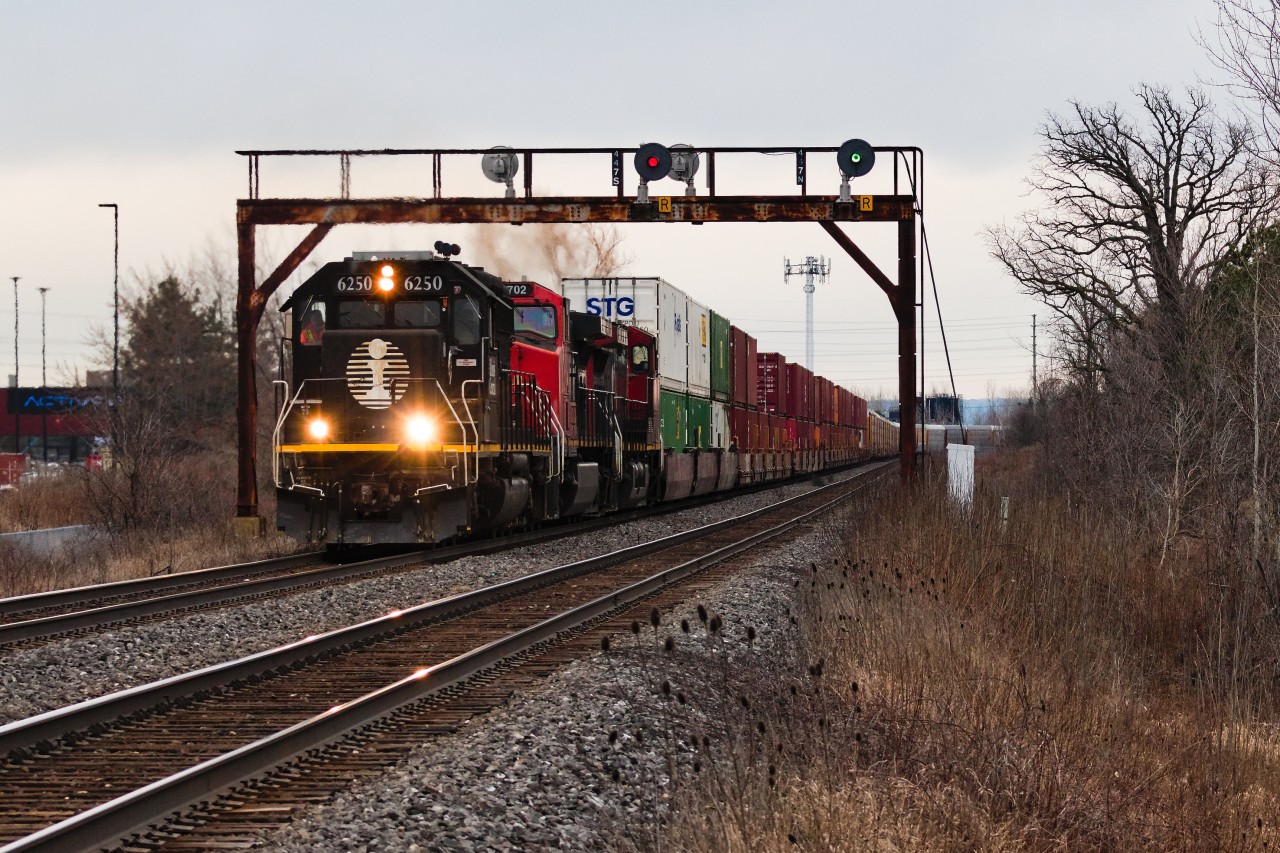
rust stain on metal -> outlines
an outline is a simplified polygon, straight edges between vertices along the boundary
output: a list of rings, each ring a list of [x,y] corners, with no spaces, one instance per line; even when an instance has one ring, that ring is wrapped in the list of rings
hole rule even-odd
[[[912,218],[914,201],[908,196],[875,196],[870,211],[855,203],[841,203],[834,197],[782,197],[765,200],[755,196],[696,199],[670,199],[670,211],[659,212],[656,204],[642,204],[614,197],[576,197],[534,198],[501,203],[488,198],[324,200],[275,199],[240,200],[237,221],[259,225],[315,224],[496,223],[532,222],[545,223],[662,221],[681,222],[747,222],[818,221],[849,222],[869,221],[890,222]]]

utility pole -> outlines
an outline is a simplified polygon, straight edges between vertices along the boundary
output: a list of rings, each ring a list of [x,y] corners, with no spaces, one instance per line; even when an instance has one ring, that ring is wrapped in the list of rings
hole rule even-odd
[[[1032,354],[1033,380],[1032,399],[1033,413],[1037,410],[1038,404],[1038,384],[1037,361],[1036,333],[1037,329],[1036,322],[1036,315],[1033,313],[1032,338]]]
[[[113,333],[114,331],[112,381],[113,399],[119,397],[119,214],[118,205],[114,203],[104,203],[97,205],[101,208],[109,208],[113,209],[114,227],[114,277],[113,300]]]
[[[38,288],[41,296],[41,389],[42,397],[47,395],[46,346],[46,314],[47,294],[49,287],[43,286]],[[41,408],[42,432],[42,440],[43,462],[48,463],[48,448],[47,413],[46,408],[43,404]]]
[[[793,265],[789,260],[784,258],[784,283],[793,275],[805,275],[804,291],[806,295],[806,366],[812,372],[815,368],[813,314],[813,295],[815,291],[815,276],[819,277],[822,282],[826,281],[829,270],[829,264],[824,257],[807,256],[805,261]]]
[[[16,394],[20,382],[19,375],[19,349],[18,336],[19,332],[18,305],[18,288],[19,276],[13,276],[15,317],[14,322],[14,351],[15,361],[13,381],[11,393]],[[20,414],[14,413],[14,452],[21,452],[20,441]],[[20,412],[20,406],[14,405],[15,412]]]

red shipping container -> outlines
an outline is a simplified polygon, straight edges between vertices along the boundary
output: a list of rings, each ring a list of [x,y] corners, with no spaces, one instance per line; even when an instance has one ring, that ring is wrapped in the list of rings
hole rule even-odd
[[[766,449],[765,443],[767,438],[766,431],[763,427],[767,420],[765,413],[757,411],[747,410],[751,433],[751,446],[754,452],[759,452]]]
[[[787,374],[786,389],[786,400],[784,410],[792,416],[798,415],[801,403],[798,378],[801,365],[794,363],[789,363],[786,367]]]
[[[818,398],[814,396],[813,379],[813,371],[806,367],[804,370],[804,415],[806,419],[812,420],[818,416],[817,407]]]
[[[788,383],[787,392],[789,404],[788,415],[807,420],[813,420],[813,392],[812,373],[805,366],[798,364],[788,364]]]
[[[768,412],[785,412],[787,405],[786,395],[787,365],[785,357],[777,353],[758,353],[759,379],[757,399],[762,410]]]
[[[755,339],[737,327],[730,327],[731,399],[734,404],[755,408],[758,404],[758,364],[757,343]]]
[[[731,407],[729,412],[730,424],[730,435],[731,445],[736,445],[736,449],[741,452],[748,452],[752,450],[751,439],[751,427],[748,416],[754,417],[754,413],[749,413],[745,408]]]

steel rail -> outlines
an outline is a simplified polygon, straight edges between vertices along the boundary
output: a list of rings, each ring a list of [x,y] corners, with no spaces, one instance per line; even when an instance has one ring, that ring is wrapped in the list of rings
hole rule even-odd
[[[210,801],[217,792],[305,753],[313,753],[334,741],[406,705],[430,697],[542,645],[581,630],[597,620],[626,608],[704,569],[734,557],[807,522],[854,496],[870,483],[861,483],[846,493],[790,519],[600,597],[439,664],[426,667],[405,678],[243,746],[130,792],[2,847],[0,853],[91,850],[114,844],[190,805]],[[777,505],[710,525],[712,529],[743,521],[829,489],[850,484],[842,481]],[[654,543],[626,549],[631,552]]]
[[[36,749],[124,717],[216,689],[262,673],[288,669],[348,646],[363,643],[479,608],[574,576],[590,573],[709,535],[830,490],[850,485],[851,480],[842,480],[754,511],[634,546],[408,608],[271,649],[60,708],[0,726],[0,757],[16,751]],[[866,472],[881,470],[887,463],[880,463]]]
[[[79,630],[103,627],[159,614],[229,604],[282,591],[327,584],[420,563],[433,563],[509,550],[519,546],[562,538],[638,519],[678,511],[793,482],[795,477],[760,484],[747,489],[737,489],[593,518],[570,524],[563,524],[486,539],[480,539],[284,575],[235,582],[233,578],[247,574],[260,574],[273,568],[287,569],[316,558],[316,553],[183,573],[184,577],[173,575],[173,583],[155,583],[156,592],[227,578],[229,583],[157,596],[0,624],[0,648],[18,643],[51,638]],[[146,590],[155,578],[84,587],[1,600],[0,609],[10,602],[23,600],[29,603],[40,600],[51,606],[59,600],[66,605],[91,599],[95,590],[106,590],[113,596]],[[833,475],[848,467],[823,471]]]
[[[316,559],[321,556],[320,552],[309,552],[246,563],[206,568],[166,575],[160,575],[28,594],[0,599],[0,618],[6,618],[17,613],[52,607],[70,605],[101,598],[178,588],[219,578],[294,567]]]

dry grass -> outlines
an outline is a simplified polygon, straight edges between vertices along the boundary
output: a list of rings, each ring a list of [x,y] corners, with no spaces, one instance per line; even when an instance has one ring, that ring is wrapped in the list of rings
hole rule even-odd
[[[980,472],[979,498],[971,515],[954,511],[933,481],[911,491],[888,484],[875,502],[852,512],[854,524],[798,582],[794,606],[797,659],[782,673],[748,657],[725,661],[674,729],[704,725],[709,743],[696,736],[698,771],[692,771],[687,753],[674,759],[673,809],[663,846],[686,850],[1055,850],[1148,848],[1167,850],[1262,850],[1280,840],[1280,733],[1275,726],[1275,658],[1257,654],[1274,642],[1273,629],[1254,620],[1250,595],[1230,583],[1233,570],[1201,554],[1171,568],[1116,522],[1072,510],[1031,483],[1025,457],[1011,455]],[[1012,497],[1011,522],[1002,534],[997,511],[1000,494]]]
[[[0,492],[0,533],[91,523],[95,520],[93,512],[86,502],[82,471],[70,468],[65,474],[39,478],[23,484],[19,487]]]
[[[0,495],[0,532],[85,524],[95,526],[94,535],[48,555],[37,554],[14,544],[0,542],[0,597],[204,568],[261,559],[295,552],[299,548],[293,540],[275,533],[263,538],[241,538],[232,533],[231,522],[234,468],[216,453],[169,458],[132,479],[123,471],[89,473],[75,468],[61,476],[40,479]]]

